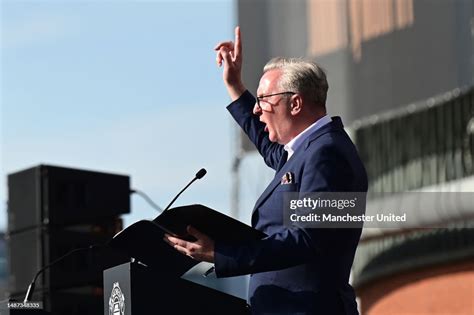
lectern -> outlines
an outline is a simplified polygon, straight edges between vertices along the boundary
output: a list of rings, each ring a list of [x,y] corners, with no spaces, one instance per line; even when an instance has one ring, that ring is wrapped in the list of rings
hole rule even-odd
[[[104,271],[104,315],[129,315],[178,314],[202,314],[212,315],[233,314],[237,315],[250,313],[244,300],[180,278],[171,277],[162,272],[135,262],[130,262],[108,269]]]
[[[124,263],[108,269],[104,271],[104,315],[198,314],[209,315],[236,314],[249,314],[249,308],[244,300],[181,278],[180,277],[199,262],[180,253],[163,241],[163,236],[165,232],[184,238],[190,238],[186,233],[186,226],[191,225],[215,240],[230,242],[247,241],[253,239],[260,239],[266,235],[234,219],[202,205],[193,205],[171,209],[163,213],[152,221],[144,220],[136,222],[116,235],[109,244],[113,248],[122,251],[131,258],[130,262]]]

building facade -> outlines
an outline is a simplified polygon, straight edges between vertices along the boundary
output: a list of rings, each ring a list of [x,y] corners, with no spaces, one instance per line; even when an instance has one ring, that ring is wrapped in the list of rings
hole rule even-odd
[[[422,191],[439,192],[439,196],[448,196],[453,192],[474,193],[474,5],[472,0],[333,0],[291,0],[238,0],[238,23],[241,27],[244,47],[244,83],[255,93],[264,64],[271,58],[278,56],[305,57],[315,60],[326,69],[329,81],[328,114],[341,116],[356,145],[367,168],[370,183],[369,200],[379,193]],[[455,204],[440,212],[433,211],[430,217],[437,227],[430,227],[419,224],[419,228],[378,229],[365,228],[357,253],[352,272],[353,285],[357,290],[361,314],[474,314],[474,206],[458,210]],[[247,172],[255,172],[244,161],[255,153],[252,146],[242,136],[236,143],[235,179],[245,178]],[[234,187],[234,201],[242,200],[246,183],[237,180]],[[235,211],[244,211],[236,202]]]

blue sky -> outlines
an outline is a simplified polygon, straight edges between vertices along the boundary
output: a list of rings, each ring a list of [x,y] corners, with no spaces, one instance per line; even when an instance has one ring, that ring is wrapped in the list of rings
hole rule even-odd
[[[230,208],[230,174],[233,145],[233,123],[225,108],[229,100],[221,79],[221,69],[216,67],[213,47],[218,41],[232,38],[236,19],[233,1],[2,1],[1,30],[1,146],[0,229],[5,229],[7,191],[6,174],[42,163],[131,175],[133,187],[145,191],[159,204],[164,206],[183,185],[192,178],[199,168],[205,167],[209,174],[184,194],[177,204],[202,203],[225,212]],[[127,219],[127,223],[143,218],[155,217],[156,213],[137,197],[132,197],[133,212]]]

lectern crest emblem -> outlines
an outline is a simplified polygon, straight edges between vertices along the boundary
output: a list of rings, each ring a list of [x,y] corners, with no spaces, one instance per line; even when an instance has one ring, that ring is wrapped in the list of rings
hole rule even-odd
[[[112,289],[110,298],[109,299],[109,315],[125,315],[125,299],[121,289],[118,282],[115,282]]]

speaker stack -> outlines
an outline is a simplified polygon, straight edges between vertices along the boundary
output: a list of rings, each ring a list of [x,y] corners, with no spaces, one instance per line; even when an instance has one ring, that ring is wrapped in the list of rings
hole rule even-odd
[[[8,289],[10,298],[22,300],[30,283],[38,270],[46,266],[71,250],[96,244],[103,244],[123,228],[120,215],[130,212],[130,180],[128,176],[89,171],[45,165],[41,165],[8,175],[8,229],[6,233],[8,265]],[[46,310],[56,314],[102,314],[103,305],[102,278],[102,271],[126,259],[119,254],[100,249],[77,252],[55,264],[40,275],[36,283],[34,301],[42,301]]]

